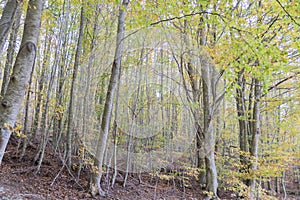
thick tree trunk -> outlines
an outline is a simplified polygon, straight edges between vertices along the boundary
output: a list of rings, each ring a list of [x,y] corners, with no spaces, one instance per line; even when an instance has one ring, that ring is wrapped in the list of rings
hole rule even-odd
[[[213,114],[214,116],[213,110],[216,103],[212,101],[213,93],[212,88],[215,84],[213,76],[214,76],[213,70],[211,64],[208,59],[206,55],[202,55],[202,59],[201,62],[202,66],[201,70],[202,80],[203,104],[204,124],[203,123],[204,141],[205,160],[206,172],[206,190],[214,195],[215,198],[217,198],[217,187],[218,189],[217,172],[214,155],[215,143],[214,133],[213,120]]]
[[[98,142],[96,153],[96,156],[94,160],[94,165],[97,170],[92,173],[90,188],[93,196],[99,194],[103,197],[105,194],[100,185],[101,178],[102,174],[102,169],[104,154],[106,147],[110,124],[113,104],[115,91],[119,77],[120,70],[121,66],[121,62],[123,45],[124,41],[123,42],[125,27],[125,21],[126,9],[129,3],[129,0],[123,0],[122,5],[119,10],[118,25],[117,35],[116,48],[112,70],[109,84],[107,92],[102,120],[101,124],[100,135]]]
[[[16,13],[18,7],[21,1],[17,0],[8,0],[8,1],[5,6],[0,20],[0,56],[1,56],[4,49],[4,45],[5,43],[11,28],[14,21],[14,17]]]
[[[1,102],[0,109],[0,129],[1,133],[0,144],[0,164],[1,164],[6,147],[12,132],[17,116],[19,112],[20,105],[25,93],[31,72],[35,61],[37,45],[37,42],[40,30],[40,22],[43,4],[44,0],[30,0],[28,6],[27,11],[27,15],[25,21],[25,25],[20,49],[18,54],[16,60],[11,78],[9,82],[7,90],[5,95]]]

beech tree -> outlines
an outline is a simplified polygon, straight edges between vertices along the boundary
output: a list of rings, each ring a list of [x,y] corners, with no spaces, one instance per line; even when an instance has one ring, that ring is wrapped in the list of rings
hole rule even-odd
[[[119,10],[117,34],[116,47],[114,59],[112,66],[112,70],[108,87],[102,119],[99,138],[97,143],[97,147],[96,154],[94,160],[95,171],[93,171],[91,179],[91,192],[93,196],[99,194],[102,196],[106,195],[102,189],[100,183],[103,171],[102,172],[104,154],[106,147],[107,140],[109,131],[113,105],[115,92],[121,70],[121,64],[122,54],[124,39],[125,25],[125,21],[126,9],[129,3],[129,0],[123,0]]]
[[[73,127],[74,119],[73,121],[74,109],[74,105],[76,81],[78,70],[79,65],[82,51],[82,45],[84,29],[85,17],[84,5],[83,3],[81,10],[81,14],[79,32],[79,33],[76,52],[75,56],[74,67],[73,71],[71,89],[70,94],[69,111],[68,120],[67,139],[67,149],[68,147],[67,154],[68,166],[71,167],[72,161],[72,141],[73,135],[72,133],[74,128]]]
[[[15,15],[17,11],[20,1],[18,0],[8,0],[4,8],[0,21],[0,55],[1,57],[4,47],[4,45],[9,34],[11,28],[13,24]]]
[[[20,49],[16,59],[12,74],[5,95],[1,100],[0,111],[0,129],[1,133],[0,144],[0,164],[1,164],[7,144],[11,135],[14,130],[15,122],[18,114],[22,99],[26,90],[30,75],[35,61],[37,49],[37,43],[39,34],[40,26],[41,15],[43,6],[43,0],[31,0],[28,5],[25,23],[24,28],[23,36]]]
[[[11,72],[11,69],[14,61],[14,57],[16,49],[17,40],[18,32],[20,26],[21,16],[21,12],[20,5],[17,9],[12,27],[11,34],[10,32],[9,44],[8,44],[6,60],[5,65],[3,76],[2,84],[1,89],[1,97],[3,97],[6,91],[10,76]]]
[[[3,73],[0,106],[0,164],[11,133],[18,142],[16,153],[21,161],[33,160],[32,165],[37,165],[35,173],[44,171],[43,165],[49,154],[62,165],[57,177],[66,172],[73,178],[77,172],[76,183],[81,183],[84,174],[90,178],[88,189],[94,195],[105,195],[102,183],[114,191],[120,183],[126,188],[137,176],[141,185],[148,181],[152,188],[158,188],[160,181],[173,181],[173,186],[181,185],[179,189],[185,196],[189,182],[205,199],[223,198],[223,190],[229,191],[234,198],[264,199],[277,195],[288,195],[293,192],[289,186],[291,181],[298,182],[299,118],[299,17],[299,4],[297,0],[264,0],[214,1],[194,0],[186,1],[164,0],[131,2],[127,0],[118,1],[72,0],[31,0],[27,1],[1,0],[0,36],[1,76]],[[27,6],[27,17],[23,17],[22,1]],[[25,24],[23,34],[18,32],[22,28],[20,24]],[[43,1],[46,8],[41,16]],[[37,149],[33,157],[32,149]]]

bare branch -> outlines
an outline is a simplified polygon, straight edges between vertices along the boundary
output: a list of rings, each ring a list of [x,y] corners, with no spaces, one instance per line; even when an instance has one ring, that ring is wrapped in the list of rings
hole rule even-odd
[[[300,72],[296,72],[296,73],[290,76],[289,76],[278,82],[274,85],[268,88],[268,92],[274,89],[275,88],[276,88],[280,85],[289,80],[295,77],[300,74]],[[262,97],[266,95],[267,94],[263,94]]]
[[[276,0],[276,1],[288,16],[296,25],[300,26],[300,24],[295,20],[293,16],[291,16],[291,15],[285,8],[281,3],[279,0]]]
[[[181,16],[177,16],[165,19],[164,19],[151,23],[150,26],[153,26],[164,22],[171,21],[178,19],[180,19],[188,17],[197,15],[201,15],[205,14],[214,15],[220,17],[223,22],[225,22],[225,20],[223,16],[221,14],[214,12],[200,11],[202,12],[194,12],[187,14],[185,14]]]

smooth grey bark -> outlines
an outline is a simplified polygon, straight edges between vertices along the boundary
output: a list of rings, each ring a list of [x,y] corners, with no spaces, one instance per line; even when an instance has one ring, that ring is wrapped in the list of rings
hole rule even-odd
[[[260,102],[262,94],[262,90],[261,81],[259,81],[256,77],[254,80],[254,94],[253,111],[251,135],[252,137],[251,151],[250,152],[251,156],[253,156],[254,160],[252,160],[251,167],[252,172],[257,170],[257,168],[258,150],[259,138],[261,130],[260,127]],[[251,198],[255,198],[256,186],[256,181],[255,177],[250,180],[250,196]]]
[[[119,11],[118,23],[116,47],[115,53],[110,80],[107,92],[106,97],[100,130],[100,134],[97,145],[96,155],[94,159],[94,165],[97,170],[92,172],[91,182],[90,186],[91,192],[93,196],[99,194],[104,197],[105,193],[102,189],[100,183],[102,175],[102,169],[103,161],[109,130],[112,112],[114,97],[115,92],[119,77],[121,66],[121,62],[124,39],[125,25],[125,21],[126,9],[129,3],[129,0],[123,0],[122,4]]]
[[[40,30],[40,23],[43,4],[44,0],[31,0],[28,4],[27,12],[21,45],[19,52],[17,56],[12,75],[5,95],[1,102],[0,109],[0,129],[1,133],[0,142],[0,164],[1,164],[7,144],[11,135],[17,116],[19,112],[20,106],[25,93],[32,69],[35,61],[36,55],[37,43]]]
[[[205,157],[206,179],[206,190],[214,195],[214,198],[218,198],[217,191],[218,188],[217,173],[214,154],[215,144],[214,128],[213,121],[215,113],[214,114],[215,108],[219,105],[213,97],[216,93],[212,87],[215,87],[217,82],[215,82],[217,75],[215,70],[211,63],[210,59],[209,59],[208,55],[201,55],[201,76],[202,80],[203,106],[204,123],[203,124],[204,146]]]
[[[213,121],[216,117],[216,112],[223,95],[218,93],[218,85],[221,75],[217,71],[213,65],[210,56],[202,49],[206,44],[206,31],[203,26],[199,31],[199,42],[198,40],[199,55],[201,66],[201,70],[197,70],[193,65],[191,57],[195,54],[189,47],[189,41],[185,32],[184,37],[184,42],[187,47],[187,52],[185,52],[188,56],[188,61],[186,66],[189,77],[189,81],[193,92],[190,98],[197,106],[196,109],[191,109],[194,117],[195,122],[197,147],[198,165],[200,169],[205,167],[205,173],[202,173],[200,177],[202,184],[205,182],[207,191],[213,194],[214,198],[218,198],[217,193],[218,185],[217,176],[217,172],[214,155],[215,151],[215,129]],[[199,23],[204,24],[203,19],[201,19]],[[210,195],[205,198],[210,199]],[[203,112],[203,118],[201,115]],[[201,91],[202,93],[202,99],[201,96]]]
[[[206,185],[206,190],[214,195],[213,199],[218,199],[217,191],[218,187],[217,172],[215,161],[214,153],[215,147],[215,130],[214,126],[213,121],[216,116],[216,111],[219,106],[220,100],[224,97],[218,94],[218,85],[220,77],[221,77],[213,65],[210,56],[206,52],[202,52],[200,56],[201,68],[202,91],[203,111],[203,138],[205,158]],[[205,27],[201,27],[199,33],[200,39],[199,44],[199,48],[203,51],[200,47],[206,45],[207,40]],[[204,24],[204,20],[205,19],[201,18],[199,23]],[[206,199],[210,199],[211,197],[207,195]]]
[[[68,123],[67,132],[67,164],[69,168],[71,168],[72,162],[72,140],[73,134],[72,136],[73,128],[73,124],[74,118],[73,120],[74,110],[74,106],[76,79],[77,79],[78,69],[80,61],[82,49],[82,45],[84,29],[85,17],[84,8],[82,4],[81,10],[80,25],[79,30],[79,34],[77,43],[77,47],[75,57],[73,73],[71,88],[70,94],[69,109]]]
[[[13,65],[14,57],[16,49],[17,36],[20,24],[21,15],[21,11],[20,7],[18,7],[16,13],[15,19],[13,24],[8,47],[7,52],[6,60],[3,77],[2,81],[1,92],[1,96],[0,98],[3,97],[6,91],[8,85],[9,79],[11,73],[11,69]],[[1,57],[1,53],[0,55]]]
[[[17,0],[8,0],[8,1],[5,6],[0,20],[0,56],[1,56],[4,49],[4,46],[9,33],[11,28],[14,21],[14,18],[17,11],[17,9],[21,1]]]

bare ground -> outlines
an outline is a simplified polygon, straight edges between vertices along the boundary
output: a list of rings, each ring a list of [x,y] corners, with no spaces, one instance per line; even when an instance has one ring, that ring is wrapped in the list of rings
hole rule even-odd
[[[173,179],[167,180],[154,177],[149,174],[142,174],[140,178],[136,175],[131,175],[125,188],[123,186],[123,179],[122,174],[119,174],[114,188],[108,187],[107,181],[112,175],[104,176],[102,185],[107,194],[105,198],[98,196],[94,198],[87,192],[89,177],[88,170],[82,172],[80,179],[76,179],[76,172],[68,170],[64,166],[62,169],[62,164],[59,158],[48,150],[46,151],[46,155],[39,173],[35,174],[36,166],[32,161],[36,152],[35,146],[29,146],[27,153],[22,162],[18,161],[16,154],[16,148],[17,144],[16,140],[12,140],[9,144],[0,170],[0,199],[7,200],[23,200],[27,199],[34,200],[50,200],[63,199],[68,200],[87,199],[118,199],[122,200],[145,199],[192,199],[199,200],[203,199],[203,194],[198,182],[189,176],[189,186],[183,186],[179,179]],[[227,193],[220,191],[219,195],[221,199],[236,199],[228,191]],[[297,199],[297,196],[292,196],[287,199]]]

